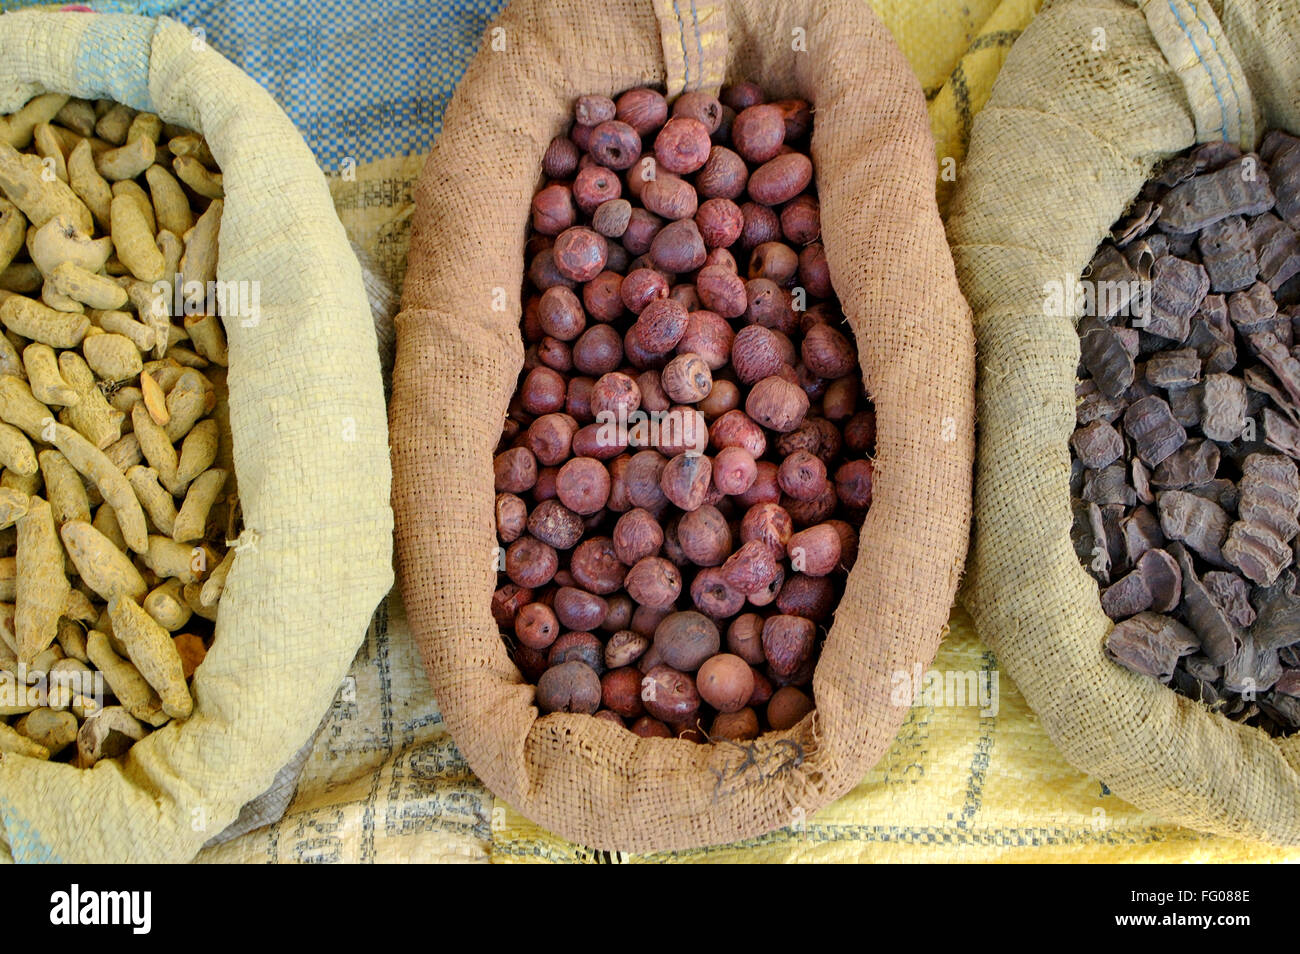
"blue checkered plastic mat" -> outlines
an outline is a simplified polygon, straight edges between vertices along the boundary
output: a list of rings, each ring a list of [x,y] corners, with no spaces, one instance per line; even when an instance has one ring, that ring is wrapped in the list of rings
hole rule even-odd
[[[203,33],[208,43],[255,78],[290,115],[326,172],[337,172],[350,158],[357,166],[378,160],[427,153],[440,126],[443,110],[480,41],[489,20],[505,6],[506,0],[173,0],[137,2],[84,2],[95,11],[169,16]],[[32,5],[0,0],[0,9],[9,10]]]

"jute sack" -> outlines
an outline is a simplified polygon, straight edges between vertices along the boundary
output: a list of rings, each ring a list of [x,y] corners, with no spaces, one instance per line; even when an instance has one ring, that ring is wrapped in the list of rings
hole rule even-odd
[[[260,321],[227,320],[230,362],[228,381],[234,459],[245,528],[223,598],[212,648],[193,679],[196,708],[191,718],[156,731],[122,757],[87,770],[11,756],[0,759],[0,818],[9,853],[18,861],[184,861],[237,817],[242,806],[265,789],[318,725],[365,634],[369,616],[391,584],[391,519],[385,414],[375,336],[359,270],[314,159],[287,116],[258,85],[176,22],[128,16],[32,12],[0,17],[0,111],[13,111],[38,92],[59,91],[86,98],[107,97],[204,133],[224,175],[226,202],[220,233],[219,280],[260,283]]]
[[[1069,439],[1075,424],[1074,388],[1080,351],[1072,320],[1045,312],[1047,282],[1074,282],[1113,222],[1132,200],[1158,161],[1202,141],[1228,139],[1250,150],[1271,126],[1300,132],[1300,5],[1296,1],[1207,3],[1203,0],[1066,0],[1043,12],[1018,40],[975,127],[948,224],[959,276],[973,308],[981,362],[974,546],[963,596],[985,638],[1067,759],[1134,804],[1190,828],[1278,843],[1300,842],[1300,737],[1274,741],[1103,658],[1103,642],[1112,625],[1100,608],[1097,584],[1082,568],[1070,543]]]
[[[933,660],[967,545],[972,448],[973,346],[968,310],[959,293],[933,196],[935,158],[920,88],[884,28],[859,0],[771,4],[750,0],[685,4],[633,0],[597,5],[569,0],[518,0],[495,23],[447,111],[444,128],[419,182],[390,408],[399,578],[410,621],[449,729],[472,767],[494,792],[529,817],[570,839],[596,848],[644,851],[725,842],[791,824],[851,788],[886,750],[912,700],[896,698],[897,678]],[[878,413],[877,483],[856,562],[813,680],[818,710],[794,728],[745,745],[640,739],[625,729],[581,715],[538,715],[533,692],[509,658],[488,605],[496,585],[492,457],[523,359],[519,322],[525,231],[545,147],[566,125],[576,96],[660,83],[671,95],[749,77],[763,83],[772,95],[808,98],[817,110],[813,141],[826,249],[835,286],[857,337],[864,375]],[[492,310],[493,295],[506,297],[507,308]]]

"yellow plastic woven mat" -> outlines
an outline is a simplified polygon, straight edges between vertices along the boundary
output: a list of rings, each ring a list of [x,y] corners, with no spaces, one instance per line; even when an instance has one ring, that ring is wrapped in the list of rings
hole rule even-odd
[[[318,737],[284,820],[202,853],[200,862],[422,861],[627,863],[632,862],[932,862],[995,861],[1040,862],[1299,861],[1300,849],[1275,849],[1196,834],[1137,810],[1064,762],[1008,678],[996,679],[996,659],[978,640],[965,613],[956,609],[933,670],[997,689],[996,704],[945,705],[923,694],[886,757],[854,791],[825,810],[764,837],[732,845],[672,854],[631,856],[594,852],[556,838],[494,799],[473,776],[443,728],[405,625],[400,600],[394,595],[375,623]],[[943,173],[959,175],[972,117],[983,105],[1007,51],[1037,9],[1039,0],[875,0],[874,6],[916,69],[928,97],[940,164],[938,188],[942,208],[953,183]],[[355,181],[335,182],[335,199],[345,223],[391,277],[401,279],[411,185],[422,163],[414,157],[359,165]]]

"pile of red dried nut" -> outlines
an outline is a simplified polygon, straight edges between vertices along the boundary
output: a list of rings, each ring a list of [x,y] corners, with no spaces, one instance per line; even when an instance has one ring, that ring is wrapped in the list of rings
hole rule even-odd
[[[692,91],[671,104],[652,88],[578,99],[569,135],[556,137],[544,154],[545,183],[533,198],[522,328],[527,357],[494,463],[501,578],[491,607],[520,671],[536,685],[540,710],[594,714],[645,736],[742,740],[793,726],[812,710],[811,683],[819,645],[858,551],[857,530],[871,501],[875,418],[859,373],[853,337],[835,300],[820,235],[819,208],[808,149],[813,113],[804,100],[767,101],[758,86],[742,82],[716,97]]]

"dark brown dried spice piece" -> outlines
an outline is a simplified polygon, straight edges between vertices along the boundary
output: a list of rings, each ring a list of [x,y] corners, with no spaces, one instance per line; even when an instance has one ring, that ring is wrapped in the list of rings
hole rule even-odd
[[[1292,402],[1300,403],[1300,364],[1271,332],[1264,331],[1248,336],[1248,341],[1266,367],[1273,373]]]
[[[1124,429],[1133,441],[1136,453],[1149,465],[1156,466],[1185,443],[1187,438],[1185,429],[1177,423],[1167,402],[1157,396],[1152,395],[1140,399],[1131,405],[1124,413]]]
[[[1248,287],[1255,282],[1258,270],[1256,254],[1249,229],[1243,217],[1233,215],[1207,226],[1198,236],[1198,244],[1203,264],[1209,276],[1211,289],[1215,292],[1234,292]]]
[[[1231,442],[1239,437],[1246,425],[1247,396],[1245,383],[1239,378],[1231,374],[1218,373],[1207,375],[1201,394],[1200,428],[1211,441]]]
[[[1113,239],[1117,246],[1123,247],[1148,231],[1158,219],[1162,211],[1160,205],[1148,200],[1136,201],[1128,214],[1112,230]]]
[[[1274,131],[1269,133],[1261,147],[1261,154],[1269,164],[1269,181],[1276,198],[1276,210],[1289,221],[1300,219],[1300,141],[1281,131]]]
[[[1270,408],[1265,408],[1263,415],[1263,429],[1267,446],[1271,447],[1293,458],[1300,459],[1300,428]]]
[[[1292,569],[1280,575],[1275,583],[1267,587],[1256,587],[1251,594],[1251,602],[1258,614],[1250,630],[1257,645],[1266,648],[1279,649],[1296,644],[1300,639],[1300,594],[1296,593],[1297,575]]]
[[[1139,288],[1138,274],[1126,258],[1115,246],[1104,243],[1098,250],[1082,274],[1084,281],[1090,281],[1092,289],[1106,289],[1106,295],[1097,294],[1092,313],[1098,317],[1108,320],[1127,308],[1135,291]]]
[[[1242,156],[1216,171],[1196,176],[1175,186],[1161,201],[1162,211],[1159,226],[1164,230],[1181,233],[1194,233],[1230,215],[1259,215],[1274,205],[1274,197],[1264,176],[1256,174],[1259,164],[1258,156]]]
[[[1203,301],[1199,313],[1193,321],[1191,331],[1186,340],[1187,345],[1195,350],[1203,363],[1203,371],[1207,374],[1233,371],[1237,364],[1237,353],[1234,331],[1228,317],[1226,298],[1221,295],[1207,295]]]
[[[1162,549],[1150,549],[1136,563],[1136,571],[1141,577],[1151,596],[1150,608],[1162,613],[1173,612],[1180,603],[1181,597],[1182,573],[1177,561],[1168,553]]]
[[[1247,336],[1264,331],[1275,331],[1278,311],[1276,302],[1267,285],[1262,282],[1255,282],[1246,289],[1228,295],[1226,300],[1229,318],[1232,324],[1238,331]]]
[[[1076,389],[1076,396],[1080,399],[1075,412],[1077,423],[1081,426],[1097,421],[1105,421],[1111,423],[1117,420],[1127,405],[1122,397],[1111,397],[1102,393],[1095,382],[1086,378]]]
[[[1123,439],[1117,430],[1105,421],[1096,421],[1076,430],[1070,440],[1077,459],[1090,469],[1104,468],[1119,459],[1124,449]]]
[[[1105,650],[1108,656],[1132,671],[1167,682],[1171,679],[1178,659],[1195,651],[1198,647],[1196,637],[1187,627],[1170,617],[1151,612],[1143,612],[1116,625],[1106,639]]]
[[[1201,386],[1191,388],[1177,389],[1169,392],[1168,401],[1175,420],[1186,429],[1196,428],[1200,423],[1203,390]]]
[[[1183,618],[1193,627],[1199,637],[1199,647],[1215,665],[1223,665],[1236,656],[1242,644],[1242,633],[1223,608],[1214,599],[1195,573],[1190,556],[1184,548],[1175,544],[1170,547],[1170,551],[1178,560],[1182,574],[1183,596],[1181,606]]]
[[[1228,532],[1229,516],[1218,504],[1185,491],[1171,490],[1158,494],[1157,502],[1162,531],[1168,539],[1185,543],[1210,562],[1219,566],[1225,566],[1221,548]]]
[[[1166,540],[1160,528],[1158,518],[1147,506],[1139,506],[1121,521],[1120,527],[1124,542],[1127,561],[1132,565],[1138,564],[1142,556],[1150,550],[1162,547]]]
[[[1143,504],[1152,504],[1155,500],[1154,493],[1150,485],[1150,472],[1140,459],[1134,458],[1131,462],[1131,479],[1138,501]]]
[[[1256,620],[1256,613],[1249,601],[1249,586],[1238,574],[1230,571],[1213,570],[1203,574],[1202,582],[1212,597],[1224,610],[1230,620],[1238,626],[1248,627]]]
[[[1113,464],[1100,470],[1088,471],[1085,475],[1083,499],[1101,506],[1111,504],[1125,506],[1133,506],[1137,501],[1135,491],[1127,484],[1125,467],[1119,464]]]
[[[1209,278],[1204,268],[1198,264],[1167,254],[1157,259],[1153,265],[1150,289],[1150,317],[1144,329],[1149,333],[1173,340],[1184,341],[1190,333],[1191,321],[1209,290]]]
[[[1103,612],[1113,620],[1120,620],[1134,615],[1152,606],[1153,596],[1142,575],[1135,571],[1123,577],[1102,592],[1100,600]]]
[[[1233,524],[1222,549],[1224,559],[1243,573],[1247,578],[1260,585],[1266,585],[1275,580],[1278,574],[1292,562],[1293,550],[1266,529],[1256,524],[1239,521]]]
[[[1181,489],[1205,483],[1215,478],[1220,460],[1219,448],[1211,441],[1196,440],[1187,442],[1184,446],[1164,460],[1155,470],[1151,477],[1151,484],[1161,489]]]
[[[1270,212],[1251,221],[1250,233],[1253,246],[1256,250],[1258,276],[1275,292],[1291,278],[1300,273],[1300,243],[1292,227]],[[1296,184],[1300,185],[1299,177]]]
[[[1108,397],[1118,398],[1133,384],[1135,372],[1133,357],[1127,350],[1115,328],[1095,316],[1086,316],[1079,322],[1078,329],[1082,361],[1102,392]]]
[[[1193,347],[1163,351],[1152,355],[1146,364],[1144,375],[1146,381],[1157,387],[1172,390],[1189,388],[1198,383],[1201,375],[1201,359]]]

